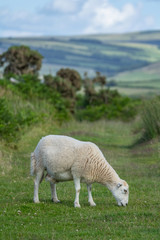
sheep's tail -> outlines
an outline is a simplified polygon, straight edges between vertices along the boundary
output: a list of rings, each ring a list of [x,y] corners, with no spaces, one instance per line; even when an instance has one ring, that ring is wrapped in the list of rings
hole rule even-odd
[[[34,176],[36,172],[36,161],[34,153],[35,152],[31,153],[31,159],[30,172],[31,175]]]

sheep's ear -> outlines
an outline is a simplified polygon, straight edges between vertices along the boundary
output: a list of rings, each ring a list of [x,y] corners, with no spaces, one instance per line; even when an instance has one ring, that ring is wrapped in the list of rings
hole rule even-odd
[[[117,188],[121,187],[122,185],[123,184],[119,183],[117,184]]]

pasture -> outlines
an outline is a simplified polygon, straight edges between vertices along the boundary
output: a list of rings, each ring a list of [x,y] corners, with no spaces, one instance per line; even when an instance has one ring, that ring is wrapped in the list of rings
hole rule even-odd
[[[125,240],[146,239],[144,240],[159,239],[160,233],[160,200],[160,189],[159,185],[160,175],[160,147],[158,139],[144,144],[134,146],[135,141],[140,137],[139,128],[137,122],[128,123],[100,121],[94,123],[80,122],[69,122],[59,126],[55,123],[50,121],[49,123],[44,122],[35,126],[29,127],[20,139],[8,144],[2,140],[0,143],[0,165],[1,169],[0,178],[0,239],[11,240],[9,239],[38,240],[51,240],[70,239],[84,240],[88,239],[107,240],[112,239],[117,240],[121,239]],[[82,208],[78,209],[73,208],[73,203],[75,195],[75,191],[73,182],[59,183],[57,186],[57,192],[61,203],[55,204],[51,202],[49,183],[44,180],[41,185],[39,195],[41,204],[33,204],[33,178],[29,175],[30,167],[30,154],[34,149],[41,137],[49,134],[59,134],[68,135],[81,140],[91,141],[97,144],[100,148],[108,161],[121,177],[129,183],[130,189],[130,198],[128,207],[118,207],[111,193],[103,186],[97,184],[93,184],[93,198],[97,205],[96,207],[90,207],[88,203],[87,194],[87,190],[85,184],[81,184],[80,203]]]

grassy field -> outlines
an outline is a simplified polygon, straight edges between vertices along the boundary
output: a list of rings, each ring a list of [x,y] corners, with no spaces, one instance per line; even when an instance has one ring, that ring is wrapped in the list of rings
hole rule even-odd
[[[146,88],[135,86],[134,87],[130,86],[123,86],[119,85],[121,86],[113,87],[109,88],[113,90],[115,89],[118,90],[119,93],[125,96],[130,96],[128,97],[135,98],[146,99],[151,98],[157,96],[159,96],[159,91],[160,93],[159,86],[157,89],[146,87]]]
[[[94,123],[79,122],[69,122],[58,127],[54,122],[50,122],[37,125],[29,129],[20,140],[8,144],[0,140],[0,164],[1,168],[0,179],[0,239],[47,240],[75,239],[79,240],[92,239],[98,239],[107,240],[111,239],[118,240],[123,239],[134,240],[136,239],[155,240],[159,239],[160,233],[160,224],[159,220],[160,216],[160,190],[159,186],[160,168],[160,146],[157,139],[149,143],[133,147],[133,143],[139,138],[138,128],[136,123],[109,122],[102,121]],[[130,201],[127,207],[118,207],[112,195],[105,187],[97,184],[93,184],[93,197],[97,205],[96,207],[90,207],[88,203],[86,186],[82,184],[80,198],[81,208],[76,210],[73,206],[75,194],[74,186],[73,182],[59,183],[57,187],[58,196],[62,203],[56,204],[52,203],[50,199],[50,188],[48,183],[44,181],[40,187],[40,204],[33,204],[33,178],[29,176],[30,166],[30,154],[34,149],[41,137],[48,134],[62,134],[71,136],[81,140],[93,141],[100,147],[106,158],[122,178],[126,180],[130,186]]]

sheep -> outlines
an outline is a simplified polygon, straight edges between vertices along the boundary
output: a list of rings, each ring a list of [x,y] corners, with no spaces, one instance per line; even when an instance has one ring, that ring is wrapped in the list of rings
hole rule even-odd
[[[86,142],[77,140],[71,137],[59,135],[48,135],[40,140],[33,153],[31,153],[31,175],[34,176],[35,174],[34,187],[34,202],[39,204],[39,198],[38,193],[39,185],[43,179],[45,171],[47,172],[46,176],[46,180],[50,182],[52,201],[57,203],[59,202],[56,191],[56,183],[60,182],[73,180],[75,185],[76,194],[74,203],[74,207],[80,207],[79,199],[80,189],[80,183],[82,182],[86,183],[88,192],[88,201],[91,206],[97,206],[93,200],[91,190],[91,185],[96,182],[101,184],[107,187],[111,191],[117,202],[119,206],[125,206],[128,204],[129,192],[129,187],[127,183],[119,177],[115,170],[111,166],[106,160],[100,149],[99,149],[97,145],[91,142]]]

